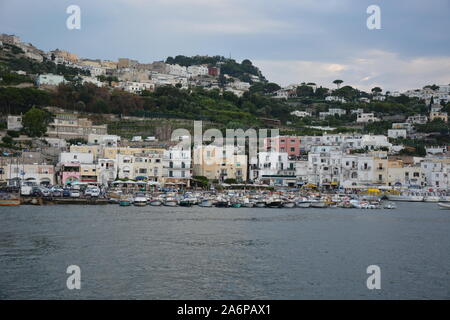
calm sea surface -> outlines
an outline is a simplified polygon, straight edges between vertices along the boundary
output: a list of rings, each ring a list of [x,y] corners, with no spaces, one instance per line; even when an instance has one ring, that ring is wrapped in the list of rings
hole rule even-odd
[[[292,209],[244,209],[144,207],[94,206],[38,206],[0,207],[0,299],[337,299],[450,299],[450,210],[438,210],[436,204],[397,203],[398,210]],[[78,265],[81,269],[81,290],[68,290],[66,285],[68,265]],[[378,265],[381,269],[381,290],[368,290],[366,285],[368,265]]]

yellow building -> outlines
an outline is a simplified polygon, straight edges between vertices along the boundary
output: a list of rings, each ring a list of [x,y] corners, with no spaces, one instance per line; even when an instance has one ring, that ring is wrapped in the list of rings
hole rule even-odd
[[[70,148],[70,152],[79,153],[88,153],[93,154],[94,158],[94,161],[98,160],[99,158],[103,158],[103,147],[99,145],[71,145]]]
[[[446,123],[448,123],[448,114],[445,112],[431,112],[430,115],[430,121],[435,121],[433,120],[439,119],[445,122]]]
[[[223,181],[227,179],[234,179],[240,182],[247,181],[247,156],[245,155],[235,154],[234,148],[228,148],[210,146],[196,148],[194,151],[193,168],[193,176],[203,176],[211,180]]]
[[[96,164],[81,164],[80,167],[80,172],[81,182],[93,183],[97,183],[98,181],[98,169]]]

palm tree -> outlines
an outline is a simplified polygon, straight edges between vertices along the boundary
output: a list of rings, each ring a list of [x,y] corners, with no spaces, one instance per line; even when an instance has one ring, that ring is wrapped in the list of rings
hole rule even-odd
[[[333,82],[337,87],[338,90],[340,86],[344,81],[342,80],[337,79],[339,80],[334,80]]]
[[[377,95],[383,91],[380,87],[375,87],[371,89],[372,94]]]

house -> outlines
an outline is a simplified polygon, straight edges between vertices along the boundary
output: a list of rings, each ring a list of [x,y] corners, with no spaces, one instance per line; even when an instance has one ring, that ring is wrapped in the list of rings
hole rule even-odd
[[[299,118],[310,117],[312,116],[310,112],[305,111],[301,111],[297,110],[292,112],[291,111],[291,115],[293,115],[299,117]]]
[[[325,101],[332,102],[346,103],[346,102],[345,98],[337,96],[327,96],[325,99]]]
[[[58,85],[66,82],[64,78],[65,77],[61,75],[49,74],[42,74],[37,77],[36,83],[38,87],[45,86],[58,86]]]
[[[15,131],[19,131],[23,128],[22,123],[22,116],[17,116],[9,115],[7,118],[7,130]]]
[[[403,129],[389,129],[388,132],[388,137],[391,138],[397,139],[400,138],[404,138],[404,140],[407,136],[407,130]]]
[[[357,114],[357,123],[371,123],[380,121],[380,119],[376,117],[374,113],[361,113]]]
[[[407,118],[406,122],[408,123],[415,124],[426,124],[428,121],[428,117],[424,115],[415,115]]]
[[[435,120],[439,119],[445,122],[446,123],[448,123],[448,116],[447,112],[431,112],[430,115],[430,120],[431,122]]]

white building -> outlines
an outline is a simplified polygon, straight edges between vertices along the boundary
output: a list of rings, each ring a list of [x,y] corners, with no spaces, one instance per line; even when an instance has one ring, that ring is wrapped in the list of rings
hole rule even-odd
[[[301,111],[297,110],[292,112],[291,111],[291,115],[298,116],[296,117],[302,118],[307,117],[311,117],[311,113],[306,111]]]
[[[388,137],[396,139],[401,138],[405,139],[407,136],[407,130],[403,129],[389,129],[388,132]]]
[[[37,77],[37,86],[39,87],[44,85],[51,86],[57,86],[60,84],[65,83],[65,81],[64,76],[60,75],[50,74],[42,74]]]
[[[7,118],[7,130],[18,131],[19,131],[23,128],[22,121],[22,116],[15,116],[9,115]]]
[[[376,117],[374,113],[359,113],[357,116],[357,123],[371,123],[380,121],[380,119]]]
[[[112,135],[89,134],[87,139],[88,143],[89,144],[106,146],[110,147],[112,146],[116,147],[121,139],[120,140],[120,136]]]

